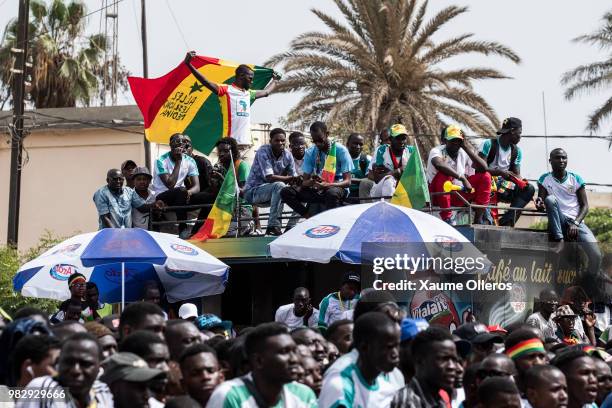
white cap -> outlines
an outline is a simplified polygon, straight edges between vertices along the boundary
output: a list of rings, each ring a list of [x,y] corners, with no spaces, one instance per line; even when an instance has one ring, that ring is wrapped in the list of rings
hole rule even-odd
[[[182,305],[181,305],[178,313],[180,318],[183,319],[196,318],[198,315],[197,306],[191,303],[186,303]]]

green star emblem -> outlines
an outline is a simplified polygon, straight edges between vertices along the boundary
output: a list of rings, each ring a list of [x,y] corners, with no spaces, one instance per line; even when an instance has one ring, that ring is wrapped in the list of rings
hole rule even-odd
[[[202,92],[203,85],[199,84],[197,81],[191,86],[190,95],[195,92],[198,91]]]

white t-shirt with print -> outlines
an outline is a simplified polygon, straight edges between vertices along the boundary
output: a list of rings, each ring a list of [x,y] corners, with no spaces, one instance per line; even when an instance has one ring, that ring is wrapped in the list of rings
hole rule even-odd
[[[251,145],[253,144],[250,132],[251,128],[250,108],[255,99],[255,90],[244,90],[232,84],[230,85],[218,85],[218,95],[222,106],[222,110],[229,110],[229,116],[227,136],[234,138],[239,145]]]
[[[156,162],[155,169],[155,173],[152,186],[152,190],[155,195],[156,196],[163,192],[167,191],[168,189],[159,176],[165,174],[171,174],[175,166],[175,162],[171,158],[171,152],[167,152],[161,156]],[[184,182],[185,178],[193,176],[198,176],[199,174],[195,160],[186,154],[183,154],[180,166],[178,178],[174,188],[184,187],[185,186]]]

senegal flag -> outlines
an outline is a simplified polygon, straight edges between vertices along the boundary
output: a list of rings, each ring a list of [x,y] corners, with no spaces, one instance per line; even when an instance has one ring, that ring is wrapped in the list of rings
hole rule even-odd
[[[214,94],[195,79],[185,64],[181,62],[175,69],[161,77],[153,79],[130,77],[128,79],[132,93],[144,119],[145,135],[150,142],[168,144],[170,136],[175,133],[185,133],[191,137],[194,149],[209,155],[216,142],[222,137],[228,136],[230,121],[229,112],[222,99]],[[210,81],[219,84],[230,84],[234,82],[235,70],[239,64],[210,57],[194,56],[190,63]],[[272,78],[273,70],[259,66],[249,65],[254,72],[253,89],[263,89]]]
[[[425,203],[430,200],[428,188],[418,148],[415,148],[409,159],[398,183],[392,198],[391,203],[411,208],[420,209],[424,207]]]
[[[219,238],[224,236],[227,232],[229,228],[234,210],[237,196],[236,170],[240,163],[240,159],[235,162],[234,168],[227,171],[213,206],[206,220],[198,232],[191,237],[191,240],[198,241],[204,241],[210,238]]]

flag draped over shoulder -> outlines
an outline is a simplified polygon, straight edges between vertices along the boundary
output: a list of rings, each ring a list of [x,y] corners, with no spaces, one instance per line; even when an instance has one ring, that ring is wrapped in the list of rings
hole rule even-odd
[[[230,225],[236,203],[237,193],[236,173],[237,169],[240,164],[240,159],[234,163],[234,169],[228,170],[212,208],[207,218],[202,226],[197,233],[192,236],[190,240],[203,241],[209,238],[220,238],[226,235]]]
[[[175,133],[185,133],[191,137],[194,149],[207,154],[211,152],[216,142],[222,137],[228,136],[230,118],[227,106],[223,106],[220,98],[197,81],[182,61],[177,67],[162,77],[151,79],[132,77],[128,79],[132,93],[144,119],[145,135],[150,142],[168,144],[170,136]],[[219,84],[230,84],[234,82],[235,70],[239,64],[210,57],[194,56],[190,63],[210,81]],[[254,72],[252,89],[263,89],[272,78],[273,70],[259,66],[249,65]]]
[[[415,148],[415,150],[411,155],[402,174],[392,198],[391,203],[411,208],[419,209],[423,208],[426,202],[430,201],[429,193],[421,159],[418,148]]]

